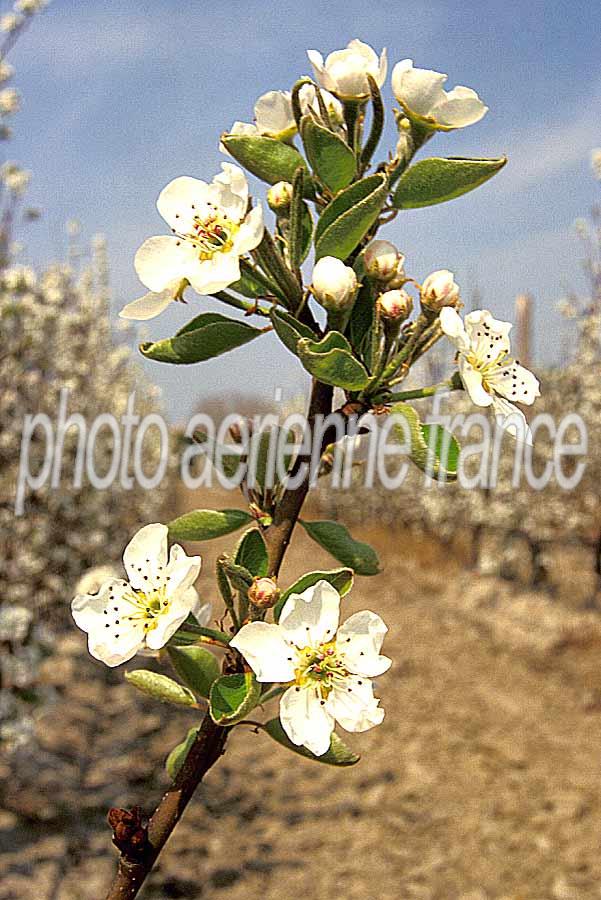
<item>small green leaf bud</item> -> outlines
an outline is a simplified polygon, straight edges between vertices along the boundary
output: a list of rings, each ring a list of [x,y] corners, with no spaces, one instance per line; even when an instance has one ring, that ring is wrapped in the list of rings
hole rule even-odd
[[[276,213],[281,213],[288,210],[292,201],[293,189],[292,185],[288,182],[284,181],[280,181],[273,185],[267,192],[267,199],[270,209]]]

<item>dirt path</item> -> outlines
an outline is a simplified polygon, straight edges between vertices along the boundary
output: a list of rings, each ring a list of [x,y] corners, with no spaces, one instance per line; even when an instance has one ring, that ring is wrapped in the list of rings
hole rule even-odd
[[[360,581],[348,605],[350,611],[372,605],[391,626],[386,651],[396,661],[393,670],[378,683],[387,717],[380,728],[348,740],[364,757],[355,768],[340,771],[294,758],[262,736],[240,729],[185,817],[144,894],[144,898],[202,898],[206,900],[281,900],[285,898],[360,900],[587,900],[601,897],[600,808],[601,682],[597,631],[582,620],[579,632],[561,624],[561,613],[552,611],[564,640],[539,641],[539,618],[522,610],[522,643],[509,636],[504,603],[464,603],[462,576],[437,553],[425,550],[399,535],[375,535],[372,543],[388,545],[385,574]],[[186,714],[173,715],[144,700],[82,655],[80,635],[70,634],[62,649],[63,680],[72,668],[79,675],[63,699],[39,725],[43,754],[21,755],[17,783],[5,788],[5,812],[0,815],[0,900],[101,900],[115,860],[103,820],[108,805],[145,803],[159,795],[164,780],[159,761],[191,722]],[[290,578],[306,564],[332,566],[326,556],[301,539],[287,569]]]

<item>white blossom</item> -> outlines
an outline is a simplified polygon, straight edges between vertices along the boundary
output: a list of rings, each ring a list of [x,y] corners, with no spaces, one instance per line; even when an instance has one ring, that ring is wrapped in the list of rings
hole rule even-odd
[[[288,140],[296,133],[297,128],[292,106],[291,91],[272,90],[262,95],[256,102],[254,108],[254,124],[236,121],[228,133],[240,135],[265,135],[281,140]],[[320,117],[320,109],[315,86],[311,84],[304,84],[299,91],[300,112],[304,115],[310,110]],[[340,125],[343,120],[343,111],[339,100],[327,91],[321,91],[321,97],[325,105],[333,125]],[[226,152],[222,144],[222,150]]]
[[[591,152],[591,164],[594,175],[596,179],[601,181],[601,148],[597,148]]]
[[[120,312],[122,318],[143,320],[157,316],[180,292],[183,280],[187,281],[199,294],[212,294],[222,290],[240,278],[240,257],[256,247],[261,241],[264,229],[262,207],[256,206],[248,212],[248,186],[245,175],[240,168],[229,163],[222,163],[222,172],[214,178],[211,184],[186,176],[175,179],[161,193],[157,202],[158,210],[172,230],[172,236],[158,236],[147,239],[135,255],[135,267],[140,280],[151,292],[129,304]]]
[[[88,634],[88,645],[91,655],[112,667],[127,661],[140,651],[161,649],[191,613],[202,615],[206,607],[200,607],[198,595],[193,586],[201,567],[201,557],[188,557],[180,545],[173,545],[168,555],[167,544],[168,530],[166,526],[157,523],[145,526],[134,536],[124,551],[123,559],[128,581],[112,577],[104,583],[96,593],[77,594],[72,603],[72,615],[77,625]]]
[[[413,301],[411,296],[405,289],[392,289],[381,294],[378,299],[378,305],[382,316],[387,319],[394,320],[402,320],[408,317],[411,313],[413,309]]]
[[[0,17],[0,31],[7,33],[13,32],[23,24],[23,17],[11,12]]]
[[[371,276],[380,280],[385,281],[399,273],[399,267],[402,269],[404,262],[404,256],[400,253],[395,245],[385,240],[376,239],[371,241],[365,249],[363,255],[366,272]]]
[[[0,83],[7,81],[13,76],[14,70],[13,66],[4,59],[0,59]]]
[[[19,12],[25,15],[33,15],[40,12],[48,6],[50,0],[16,0],[14,7],[15,11],[19,13]]]
[[[406,59],[396,64],[392,73],[392,87],[393,93],[407,115],[423,122],[432,128],[440,130],[451,130],[468,126],[477,122],[485,115],[488,109],[480,99],[475,91],[463,86],[457,86],[447,93],[443,87],[448,75],[429,70],[414,68],[412,60]]]
[[[370,96],[370,89],[367,76],[371,74],[379,88],[385,82],[387,71],[387,58],[385,48],[379,58],[372,47],[356,39],[349,42],[347,48],[330,53],[324,62],[322,54],[315,50],[309,50],[308,55],[317,79],[321,86],[343,100],[363,100]]]
[[[458,301],[460,291],[459,287],[454,280],[454,274],[448,270],[437,270],[429,275],[422,284],[421,289],[421,298],[422,304],[426,307],[437,310],[447,306],[452,306]]]
[[[372,679],[388,670],[392,660],[379,654],[387,628],[379,616],[367,610],[354,614],[339,627],[340,595],[328,582],[322,580],[302,593],[291,595],[283,607],[278,624],[257,621],[244,625],[230,644],[242,654],[259,682],[278,682],[290,685],[280,700],[280,721],[290,740],[298,746],[303,745],[316,755],[322,755],[328,750],[335,722],[351,733],[365,731],[383,722],[384,713],[373,693]]]
[[[531,405],[540,394],[539,382],[533,373],[509,357],[510,347],[509,332],[512,327],[511,323],[496,320],[488,310],[480,310],[469,313],[463,322],[455,309],[446,306],[440,313],[441,328],[457,348],[459,372],[464,387],[473,403],[482,407],[491,406],[503,426],[513,435],[532,443],[532,436],[522,412],[514,403]]]
[[[357,279],[354,270],[335,257],[327,256],[321,258],[315,265],[313,271],[311,289],[318,302],[328,310],[333,311],[345,310],[353,300],[357,285]]]
[[[0,178],[9,191],[17,195],[22,195],[26,190],[30,181],[31,173],[21,168],[18,164],[11,162],[6,162],[0,168]]]
[[[10,115],[18,111],[20,107],[20,96],[18,91],[14,88],[5,88],[0,91],[0,114],[5,115]]]

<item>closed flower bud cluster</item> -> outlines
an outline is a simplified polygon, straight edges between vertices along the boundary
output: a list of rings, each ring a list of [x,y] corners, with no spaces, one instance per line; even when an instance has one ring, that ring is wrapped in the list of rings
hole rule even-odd
[[[326,256],[319,260],[314,267],[311,290],[318,301],[326,310],[333,312],[340,312],[352,307],[357,286],[357,280],[354,270],[346,265],[340,260],[334,257]]]
[[[263,609],[273,608],[278,602],[280,595],[275,579],[268,577],[256,577],[248,591],[248,598],[251,603],[258,608]]]
[[[421,293],[421,303],[423,308],[431,312],[438,312],[445,307],[452,307],[456,306],[459,300],[459,286],[455,283],[453,273],[448,270],[437,270],[429,275],[422,284]]]

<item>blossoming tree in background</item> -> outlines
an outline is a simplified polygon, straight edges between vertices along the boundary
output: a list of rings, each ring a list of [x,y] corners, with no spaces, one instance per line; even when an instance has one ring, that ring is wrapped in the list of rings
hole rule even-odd
[[[133,482],[130,491],[118,483],[106,490],[96,490],[86,481],[77,489],[73,481],[80,437],[76,427],[67,431],[62,450],[62,468],[57,474],[57,490],[48,489],[24,498],[23,515],[15,516],[15,491],[18,482],[25,417],[43,414],[55,423],[63,388],[68,392],[66,416],[76,411],[89,423],[106,411],[106,398],[110,395],[114,414],[125,413],[129,395],[137,391],[136,413],[142,415],[158,409],[158,392],[147,384],[127,348],[116,343],[111,325],[105,241],[96,237],[90,259],[83,260],[78,272],[68,265],[56,263],[41,274],[17,262],[19,249],[15,240],[30,174],[15,163],[6,161],[0,168],[0,331],[3,337],[0,352],[0,747],[4,753],[32,738],[36,713],[52,693],[52,677],[42,679],[43,662],[56,648],[56,633],[65,626],[65,585],[75,586],[86,569],[118,561],[125,539],[139,523],[166,506],[167,484],[150,493]],[[13,10],[0,18],[0,79],[4,86],[14,73],[5,56],[45,4],[42,0],[17,0]],[[18,106],[18,94],[12,86],[0,88],[1,137],[9,139],[8,117]],[[28,445],[30,471],[38,473],[44,468],[47,446],[40,429]],[[113,438],[100,431],[95,447],[98,472],[106,471],[113,457]],[[91,590],[99,578],[106,578],[112,569],[105,565],[85,577],[82,589]],[[89,359],[102,360],[102,365],[89,366]],[[159,452],[149,447],[155,465]]]
[[[149,524],[133,537],[124,554],[125,578],[109,578],[96,593],[79,593],[72,604],[75,621],[87,633],[91,653],[111,667],[148,652],[173,666],[177,679],[150,668],[127,672],[129,683],[160,700],[203,711],[202,720],[170,754],[166,766],[174,781],[148,823],[137,810],[111,810],[109,818],[122,857],[109,898],[135,897],[203,775],[220,758],[234,729],[248,723],[282,746],[317,762],[343,766],[359,761],[334,728],[359,733],[382,723],[387,681],[375,683],[392,664],[381,652],[387,628],[375,609],[344,616],[344,601],[356,577],[379,572],[378,555],[336,522],[301,522],[305,532],[340,563],[329,571],[308,571],[292,584],[281,583],[280,568],[311,483],[364,412],[392,417],[392,433],[420,468],[450,480],[456,477],[458,446],[451,434],[423,423],[410,401],[464,387],[475,404],[492,408],[517,437],[528,439],[524,418],[512,403],[532,403],[539,392],[537,379],[509,358],[508,325],[482,310],[460,321],[460,291],[448,269],[431,273],[422,283],[407,273],[405,256],[378,231],[402,211],[452,200],[484,183],[504,166],[506,159],[429,157],[413,163],[414,156],[440,133],[476,123],[487,111],[475,92],[463,86],[444,91],[446,76],[399,61],[391,74],[398,138],[395,149],[374,163],[384,129],[387,57],[358,40],[327,56],[309,51],[315,78],[303,77],[287,92],[270,91],[255,104],[255,124],[237,123],[220,141],[229,159],[211,182],[181,176],[159,195],[158,206],[171,234],[147,239],[136,255],[136,269],[148,293],[124,307],[122,317],[148,320],[173,302],[198,303],[192,292],[207,294],[245,314],[244,319],[201,311],[172,337],[139,346],[144,357],[174,366],[200,364],[273,331],[313,379],[304,434],[293,441],[281,428],[252,435],[248,442],[233,430],[234,449],[220,455],[225,469],[241,470],[246,509],[194,510],[165,525]],[[166,541],[204,541],[242,528],[246,529],[231,551],[218,558],[215,593],[221,597],[209,615],[192,588],[202,560]],[[402,390],[410,369],[447,333],[458,349],[459,367],[443,384]],[[266,227],[262,205],[251,200],[244,169],[265,183],[274,223]],[[274,480],[266,478],[266,461],[275,435],[283,460]],[[335,388],[344,398],[335,411],[343,430],[323,422],[332,413]],[[213,455],[214,443],[198,433],[199,450]]]

